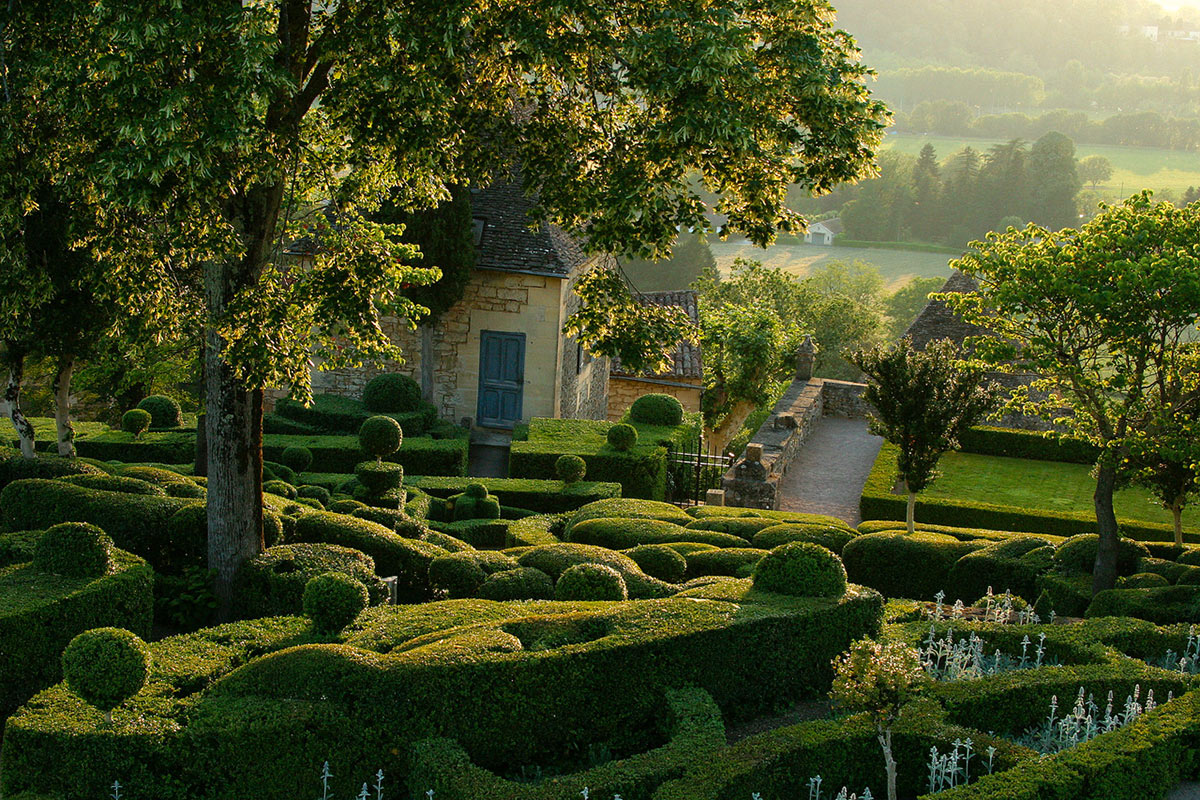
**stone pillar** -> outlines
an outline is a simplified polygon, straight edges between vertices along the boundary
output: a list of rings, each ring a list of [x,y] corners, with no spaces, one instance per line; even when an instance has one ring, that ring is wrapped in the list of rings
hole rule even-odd
[[[804,340],[798,347],[796,357],[796,371],[795,376],[796,380],[806,382],[812,379],[813,375],[813,370],[817,348],[809,335]]]

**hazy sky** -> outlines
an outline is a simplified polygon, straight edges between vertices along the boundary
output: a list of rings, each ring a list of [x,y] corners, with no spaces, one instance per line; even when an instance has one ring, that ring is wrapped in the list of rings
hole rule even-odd
[[[1200,10],[1200,0],[1160,0],[1160,4],[1166,8],[1172,10],[1182,7],[1188,7]]]

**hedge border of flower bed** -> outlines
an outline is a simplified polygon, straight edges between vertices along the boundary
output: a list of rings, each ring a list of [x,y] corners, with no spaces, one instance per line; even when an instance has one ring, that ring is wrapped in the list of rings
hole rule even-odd
[[[310,471],[317,473],[353,473],[355,465],[365,459],[356,436],[321,435],[312,436],[265,434],[263,438],[263,453],[266,460],[278,461],[287,446],[304,446],[312,452],[313,460]],[[405,437],[400,450],[384,459],[402,465],[407,475],[466,476],[470,441],[463,439],[435,439],[427,437]]]
[[[525,478],[459,478],[436,476],[406,476],[405,486],[413,486],[434,497],[445,498],[464,491],[469,483],[479,483],[486,487],[489,493],[498,496],[502,504],[541,513],[558,513],[574,510],[590,502],[621,496],[621,485],[615,482],[582,481],[566,485],[562,481]]]

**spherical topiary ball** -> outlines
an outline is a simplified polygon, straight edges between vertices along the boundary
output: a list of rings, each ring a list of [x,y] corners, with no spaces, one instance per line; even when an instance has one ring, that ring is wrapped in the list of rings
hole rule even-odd
[[[845,593],[847,582],[846,571],[840,559],[828,549],[809,542],[794,541],[780,546],[772,550],[758,562],[753,571],[754,587],[765,591],[804,597],[839,597]]]
[[[320,503],[322,507],[328,506],[331,501],[331,494],[329,490],[323,486],[313,485],[302,485],[297,488],[297,499],[313,499]]]
[[[1058,545],[1053,557],[1054,566],[1063,571],[1089,574],[1093,571],[1099,545],[1099,536],[1095,534],[1079,534],[1068,538]],[[1121,537],[1117,544],[1117,575],[1130,575],[1136,573],[1141,559],[1150,557],[1149,551],[1139,542]]]
[[[562,572],[555,587],[555,600],[619,601],[628,599],[627,587],[621,574],[611,567],[602,564],[585,563],[573,565]]]
[[[487,489],[482,483],[469,483],[466,488],[464,494],[469,497],[478,499],[487,497],[488,493]]]
[[[450,598],[461,598],[473,596],[486,579],[488,575],[470,550],[434,558],[429,567],[429,579],[434,588],[445,591]]]
[[[662,544],[640,545],[626,552],[645,573],[653,577],[668,583],[678,583],[683,579],[687,566],[687,562],[684,556],[672,548]]]
[[[307,471],[313,460],[312,452],[308,448],[301,446],[289,446],[284,449],[280,457],[282,463],[297,473],[301,473]]]
[[[105,713],[107,719],[111,720],[111,710],[139,691],[147,679],[150,663],[150,654],[145,642],[132,632],[117,628],[97,628],[77,635],[68,645],[62,655],[63,675],[70,689],[86,702]]]
[[[558,458],[555,463],[555,472],[559,479],[565,483],[573,483],[582,480],[586,473],[586,463],[583,458],[575,455],[563,455]]]
[[[1169,586],[1170,582],[1164,577],[1160,575],[1152,573],[1136,573],[1129,576],[1124,576],[1118,579],[1117,588],[1122,589],[1147,588],[1159,588]]]
[[[629,410],[629,416],[633,421],[648,424],[667,426],[678,426],[682,421],[684,412],[680,401],[674,397],[666,394],[653,393],[644,395],[633,402]]]
[[[396,374],[382,374],[374,378],[366,385],[362,397],[364,404],[369,411],[392,413],[414,411],[418,409],[421,399],[421,390],[419,384],[413,379],[407,376]]]
[[[551,577],[543,571],[534,568],[520,567],[520,568],[498,571],[489,576],[479,588],[477,594],[479,598],[495,601],[534,600],[550,599],[554,597],[554,583]]]
[[[626,423],[619,423],[611,426],[607,434],[607,440],[610,446],[619,451],[626,451],[632,448],[636,443],[638,439],[638,432],[633,426]]]
[[[133,434],[135,438],[148,430],[151,424],[152,418],[150,412],[140,408],[135,408],[124,413],[121,418],[121,427],[123,431]]]
[[[67,522],[52,526],[38,540],[35,547],[33,564],[35,569],[68,577],[83,578],[101,577],[111,569],[113,544],[110,537],[97,526],[86,523]]]
[[[291,500],[297,499],[297,491],[294,486],[281,480],[272,480],[263,482],[263,491],[272,494]]]
[[[375,416],[369,418],[362,423],[358,434],[361,449],[368,455],[378,460],[399,450],[402,443],[403,435],[401,427],[395,419],[387,416]]]
[[[369,603],[369,592],[362,582],[346,574],[337,572],[328,572],[309,579],[303,593],[303,607],[305,615],[311,619],[318,630],[323,633],[336,633],[352,622]]]
[[[151,426],[157,428],[169,428],[180,427],[182,420],[182,413],[179,404],[172,398],[162,395],[151,395],[140,402],[137,407],[148,411],[152,418]]]

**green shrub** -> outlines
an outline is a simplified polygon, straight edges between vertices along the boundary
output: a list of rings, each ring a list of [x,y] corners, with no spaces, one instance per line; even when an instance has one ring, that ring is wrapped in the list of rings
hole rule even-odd
[[[1053,548],[1046,540],[1033,537],[1023,537],[993,544],[963,556],[953,566],[948,574],[945,590],[950,601],[982,596],[990,586],[997,593],[1008,591],[1027,600],[1035,600],[1041,592],[1039,577],[1050,568]]]
[[[1179,555],[1176,560],[1178,563],[1190,566],[1200,566],[1200,548],[1191,548]]]
[[[431,526],[444,533],[466,542],[476,548],[502,548],[506,546],[508,537],[508,530],[511,523],[505,520],[483,519],[468,519],[450,523],[443,523],[431,522]]]
[[[633,426],[626,423],[616,423],[608,431],[606,437],[608,444],[615,449],[619,451],[628,451],[638,442],[638,432]]]
[[[1200,585],[1200,568],[1196,567],[1192,567],[1186,572],[1179,576],[1176,580],[1176,584],[1181,586],[1196,585]]]
[[[1082,617],[1092,600],[1092,576],[1084,574],[1063,575],[1051,572],[1041,576],[1038,581],[1040,587],[1047,594],[1050,606],[1059,616]]]
[[[297,496],[297,489],[293,485],[280,480],[266,481],[263,485],[263,491],[272,494],[291,500],[295,500]]]
[[[268,479],[268,475],[274,476],[269,480],[280,480],[295,486],[299,485],[299,478],[296,472],[291,467],[279,462],[264,460],[263,465],[263,471],[264,481]]]
[[[1195,568],[1190,566],[1161,558],[1152,557],[1140,560],[1138,567],[1139,573],[1150,573],[1162,576],[1170,584],[1177,583],[1180,578]]]
[[[581,457],[574,455],[564,455],[559,457],[555,463],[555,473],[562,482],[569,484],[579,482],[586,476],[586,463]]]
[[[752,546],[759,549],[770,550],[783,544],[794,541],[814,543],[840,555],[845,545],[854,538],[857,534],[840,527],[832,526],[823,526],[801,523],[784,523],[762,529],[752,537]]]
[[[90,489],[165,497],[168,493],[159,486],[134,477],[103,474],[85,474],[81,475],[68,475],[57,480]]]
[[[478,589],[478,596],[484,599],[496,601],[523,600],[548,600],[554,598],[554,583],[550,576],[536,568],[520,567],[515,569],[500,571],[488,576]]]
[[[579,482],[565,485],[558,480],[547,480],[511,478],[410,477],[405,482],[411,493],[416,489],[435,498],[447,498],[463,491],[469,483],[476,482],[485,486],[490,494],[496,495],[502,504],[539,513],[558,513],[572,511],[597,500],[620,497],[620,485],[615,483]],[[431,511],[419,516],[431,516]]]
[[[650,500],[625,498],[611,498],[593,502],[579,508],[569,517],[564,531],[567,535],[575,525],[586,520],[600,518],[653,519],[674,523],[681,526],[690,522],[691,518],[677,507],[668,503]]]
[[[313,461],[313,454],[308,448],[301,446],[290,446],[284,448],[280,456],[281,463],[287,466],[297,473],[302,473],[308,470]]]
[[[17,480],[38,478],[53,479],[77,475],[90,475],[97,476],[107,474],[102,470],[81,460],[48,455],[42,455],[34,459],[24,459],[16,449],[0,447],[0,489]]]
[[[659,393],[643,395],[631,404],[628,414],[633,421],[654,425],[673,427],[680,425],[683,419],[684,411],[681,402],[673,396]]]
[[[717,548],[698,550],[684,554],[687,568],[684,576],[688,579],[704,576],[744,577],[746,572],[754,567],[769,551],[755,548]]]
[[[569,567],[560,575],[555,585],[555,599],[565,601],[623,601],[628,599],[628,591],[621,574],[611,567],[601,564],[582,563]]]
[[[515,478],[551,479],[556,477],[555,465],[559,457],[566,454],[579,456],[585,460],[587,475],[594,481],[621,483],[622,496],[661,500],[665,497],[667,477],[667,449],[647,435],[641,437],[643,442],[626,451],[620,451],[608,446],[605,436],[610,424],[594,420],[550,420],[536,417],[531,423],[529,441],[514,441],[510,450],[509,474]]]
[[[188,480],[166,484],[163,488],[168,496],[177,498],[206,500],[207,492],[206,488]]]
[[[694,506],[688,510],[689,515],[698,520],[741,518],[774,520],[778,523],[797,523],[831,526],[854,530],[844,521],[833,516],[800,512],[779,511],[743,508],[730,506],[705,506]]]
[[[465,551],[438,557],[431,562],[429,574],[430,582],[435,589],[445,592],[449,598],[473,597],[487,577],[483,567],[474,556],[474,551]],[[517,568],[515,562],[511,568]]]
[[[1102,591],[1094,596],[1084,613],[1084,617],[1131,617],[1165,625],[1170,624],[1200,622],[1200,587],[1185,585],[1152,588],[1120,588]]]
[[[448,534],[433,530],[429,531],[424,540],[430,544],[435,545],[451,553],[455,552],[474,551],[474,547],[468,543]]]
[[[793,541],[774,548],[758,562],[753,571],[754,585],[756,589],[801,597],[839,597],[846,592],[846,572],[840,559],[828,549],[808,542]]]
[[[913,534],[883,532],[860,535],[846,544],[841,555],[850,581],[872,587],[890,598],[905,598],[931,600],[948,586],[950,570],[961,557],[986,545],[985,541],[963,542],[948,535],[918,532]]]
[[[683,527],[692,530],[704,530],[732,534],[751,542],[757,533],[767,528],[778,526],[780,522],[774,519],[747,517],[710,517],[691,521]]]
[[[390,490],[397,489],[401,484],[404,472],[403,467],[399,464],[391,462],[373,461],[364,461],[356,465],[354,473],[360,482],[370,495],[381,495]]]
[[[1127,576],[1119,577],[1116,588],[1123,589],[1141,589],[1165,587],[1170,585],[1170,581],[1161,575],[1147,572],[1142,572]]]
[[[651,544],[638,546],[624,552],[648,575],[664,582],[674,584],[682,581],[687,568],[687,561],[684,556],[667,546]]]
[[[150,654],[144,641],[131,631],[109,627],[89,630],[73,638],[62,654],[62,666],[64,678],[72,691],[86,702],[109,715],[113,709],[135,694],[145,685],[150,665]]]
[[[149,412],[152,418],[151,426],[157,428],[178,428],[182,423],[182,412],[178,402],[172,398],[162,395],[151,395],[139,402],[137,408]]]
[[[331,495],[328,489],[321,486],[307,485],[303,485],[296,488],[297,499],[310,499],[315,500],[320,504],[323,509],[331,503]]]
[[[1091,574],[1094,569],[1099,542],[1099,536],[1095,534],[1080,534],[1069,538],[1058,546],[1053,559],[1055,567],[1066,572],[1081,572]],[[1118,542],[1117,561],[1117,575],[1130,575],[1137,571],[1140,559],[1150,557],[1150,553],[1141,543],[1121,538]]]
[[[305,615],[311,619],[318,631],[327,634],[337,633],[356,618],[367,607],[369,600],[368,587],[354,578],[339,572],[326,572],[312,578],[306,583],[302,600]]]
[[[301,517],[291,538],[296,542],[323,542],[351,547],[360,550],[373,558],[378,574],[384,577],[395,575],[398,579],[398,597],[406,601],[430,599],[431,593],[428,575],[429,566],[433,559],[447,552],[443,549],[429,543],[401,537],[383,526],[359,518],[328,512],[313,511]]]
[[[1086,464],[1090,465],[1096,462],[1100,454],[1098,448],[1089,442],[1040,432],[984,426],[970,428],[959,437],[962,452],[1017,458]]]
[[[37,543],[33,560],[34,567],[41,571],[74,578],[91,578],[103,576],[111,570],[113,544],[111,538],[95,525],[74,522],[55,525],[46,530]]]
[[[555,581],[568,567],[584,563],[597,563],[612,567],[620,573],[625,581],[630,597],[638,599],[669,596],[673,590],[671,586],[644,573],[633,559],[628,556],[606,548],[572,543],[560,543],[532,547],[518,556],[517,561],[523,567],[532,567],[544,572]]]
[[[136,438],[147,431],[150,427],[152,419],[150,412],[140,408],[136,408],[125,412],[121,418],[121,430],[131,434]]]
[[[141,464],[132,464],[120,468],[118,474],[122,476],[133,478],[148,482],[166,489],[172,484],[187,483],[192,483],[189,477],[170,469],[165,469],[159,466],[153,466]]]
[[[393,373],[378,375],[368,382],[363,392],[362,399],[363,403],[368,410],[376,412],[408,412],[417,410],[421,402],[421,387],[412,377]]]
[[[585,520],[570,528],[569,541],[601,546],[616,550],[622,550],[645,544],[661,544],[684,541],[696,542],[729,548],[750,547],[749,542],[738,536],[713,531],[689,530],[673,523],[652,519],[595,518]]]
[[[15,531],[17,532],[0,533],[0,568],[18,564],[32,562],[34,557],[38,540],[41,538],[43,531]]]
[[[241,566],[235,579],[233,595],[235,611],[239,617],[258,617],[278,615],[295,615],[303,612],[303,593],[308,581],[321,574],[336,572],[349,576],[367,587],[370,605],[384,604],[388,597],[387,585],[376,575],[373,559],[358,550],[331,544],[289,544],[270,547]]]
[[[453,508],[453,521],[480,519],[500,519],[500,503],[496,497],[488,494],[486,487],[478,483],[471,483],[463,493],[455,495],[450,498]]]
[[[369,456],[378,460],[397,452],[402,444],[403,436],[401,427],[397,421],[388,416],[374,416],[363,422],[358,433],[360,449]]]

